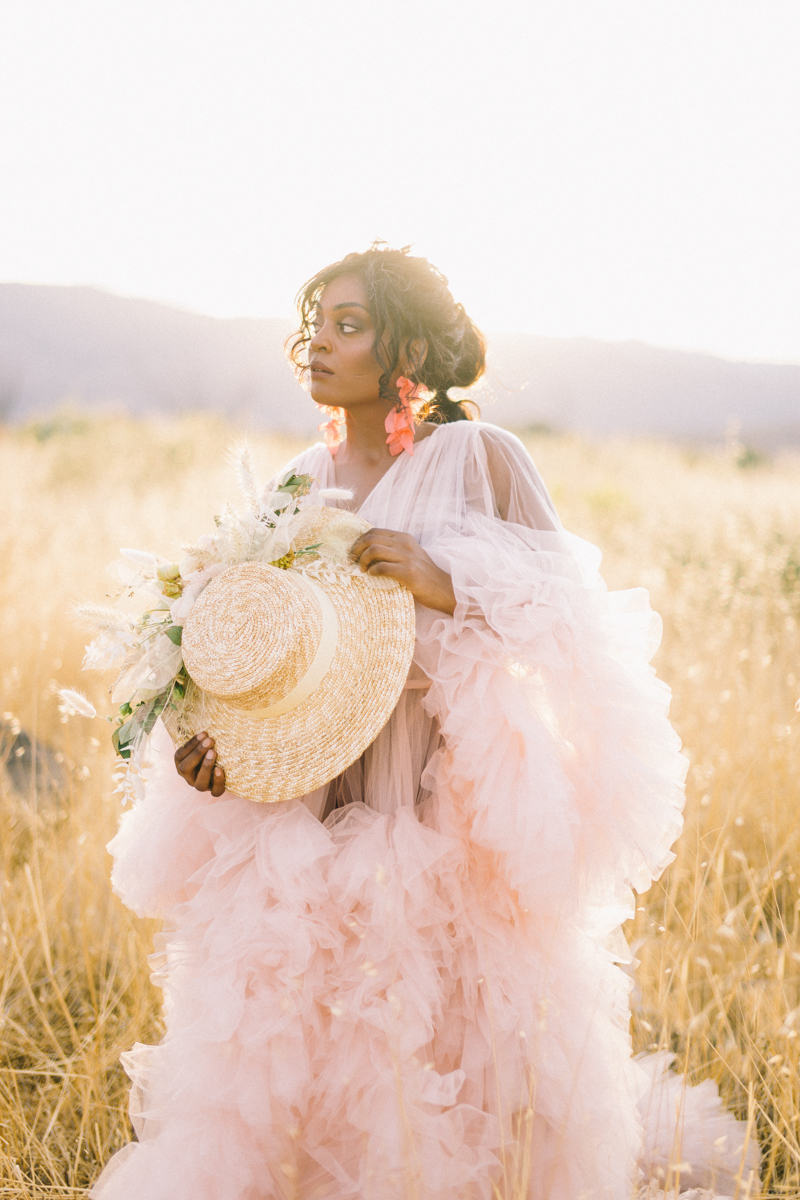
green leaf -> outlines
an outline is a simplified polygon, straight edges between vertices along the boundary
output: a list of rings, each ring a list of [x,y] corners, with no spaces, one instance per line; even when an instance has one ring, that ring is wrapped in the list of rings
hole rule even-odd
[[[141,723],[138,717],[138,712],[120,726],[116,732],[117,741],[119,745],[127,744],[133,740],[136,735],[136,728]]]
[[[293,473],[287,475],[275,490],[279,492],[289,492],[296,500],[307,494],[311,489],[313,482],[313,477],[307,474],[297,474]]]
[[[168,701],[171,689],[166,689],[156,697],[152,703],[152,708],[145,719],[142,727],[144,734],[149,734],[152,730],[158,718],[164,709]]]
[[[180,646],[182,642],[182,626],[172,626],[164,631],[165,635],[177,646]]]
[[[129,759],[131,756],[131,749],[129,745],[122,745],[119,740],[119,730],[114,730],[112,734],[112,744],[118,756],[124,759]]]

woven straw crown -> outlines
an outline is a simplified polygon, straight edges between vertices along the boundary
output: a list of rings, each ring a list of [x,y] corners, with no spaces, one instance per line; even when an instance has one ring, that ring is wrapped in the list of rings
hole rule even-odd
[[[258,563],[247,563],[228,569],[198,598],[183,634],[183,653],[188,672],[198,686],[219,698],[234,700],[240,708],[250,709],[269,704],[292,690],[310,666],[321,634],[322,614],[295,573]]]

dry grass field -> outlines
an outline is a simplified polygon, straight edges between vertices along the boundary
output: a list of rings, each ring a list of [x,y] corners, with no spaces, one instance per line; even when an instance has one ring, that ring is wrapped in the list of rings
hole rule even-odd
[[[686,827],[674,864],[645,898],[628,932],[639,960],[632,1031],[636,1049],[672,1048],[693,1081],[713,1076],[731,1107],[752,1120],[763,1150],[765,1196],[800,1196],[800,820],[800,722],[795,709],[800,690],[800,461],[753,462],[729,450],[703,453],[644,443],[595,443],[534,434],[528,442],[569,528],[601,545],[610,586],[646,585],[664,619],[664,640],[656,666],[675,691],[673,716],[690,758]],[[71,417],[25,430],[0,430],[0,712],[4,713],[6,754],[17,724],[52,750],[50,769],[62,777],[58,791],[20,778],[24,753],[0,771],[0,883],[2,906],[0,976],[0,1197],[80,1197],[110,1153],[128,1140],[125,1081],[117,1057],[133,1043],[159,1037],[158,995],[147,978],[152,928],[132,917],[110,894],[105,846],[115,830],[120,804],[111,791],[112,756],[103,724],[60,717],[54,685],[80,685],[105,710],[102,678],[79,673],[84,635],[71,624],[69,606],[77,599],[101,600],[112,586],[103,569],[123,544],[163,551],[207,528],[222,501],[236,492],[223,452],[238,432],[207,419],[145,424]],[[263,437],[252,440],[256,459],[265,478],[295,447]]]

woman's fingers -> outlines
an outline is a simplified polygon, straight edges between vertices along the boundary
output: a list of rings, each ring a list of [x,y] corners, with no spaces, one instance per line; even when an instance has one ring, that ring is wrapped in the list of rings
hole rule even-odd
[[[364,534],[353,544],[351,555],[363,572],[376,576],[387,576],[393,578],[414,590],[414,584],[421,556],[427,558],[416,540],[408,534],[382,529],[373,529]]]
[[[200,791],[206,791],[210,790],[213,770],[216,759],[216,750],[210,749],[205,753],[197,772],[193,787]]]
[[[350,550],[350,554],[354,561],[358,561],[361,554],[369,542],[374,536],[384,531],[376,529],[370,529],[360,536],[353,544]]]
[[[387,576],[395,579],[401,582],[407,583],[410,578],[410,574],[407,568],[404,564],[382,560],[377,560],[370,565],[366,572],[372,576]]]
[[[404,535],[394,534],[390,531],[379,531],[375,530],[364,535],[354,545],[350,554],[363,570],[368,570],[372,563],[378,561],[403,562],[409,560],[417,547],[416,543],[409,544],[410,540]]]
[[[369,530],[358,538],[351,548],[350,555],[354,561],[359,561],[365,553],[379,548],[386,552],[397,554],[408,553],[417,544],[413,538],[406,534],[391,530],[375,528]]]
[[[196,735],[176,751],[174,757],[176,768],[183,779],[191,786],[200,791],[210,791],[213,797],[220,797],[225,791],[225,770],[215,764],[217,758],[213,739],[204,731]]]
[[[214,744],[212,739],[207,738],[189,754],[183,760],[178,766],[178,772],[191,783],[194,784],[196,774],[205,757],[208,752],[213,751]]]
[[[377,543],[366,548],[358,561],[359,565],[363,571],[368,571],[372,565],[378,562],[401,564],[409,562],[409,555],[402,550],[387,544]]]
[[[175,751],[174,758],[176,766],[180,766],[183,760],[192,752],[196,749],[200,742],[208,736],[206,732],[201,732],[197,734],[186,743]]]
[[[206,732],[201,732],[176,751],[175,758],[176,767],[179,774],[190,786],[197,787],[201,790],[207,790],[216,756],[214,749],[214,740],[208,736]],[[201,775],[205,766],[209,768]]]

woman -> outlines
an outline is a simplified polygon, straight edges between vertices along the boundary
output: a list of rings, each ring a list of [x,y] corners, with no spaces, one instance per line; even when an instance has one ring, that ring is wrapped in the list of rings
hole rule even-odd
[[[228,794],[211,739],[201,733],[175,754],[162,733],[155,776],[113,844],[115,889],[136,912],[165,917],[155,978],[166,994],[167,1034],[160,1047],[137,1047],[126,1059],[139,1141],[112,1160],[94,1194],[106,1200],[264,1200],[271,1197],[457,1200],[627,1198],[636,1184],[642,1130],[636,1108],[644,1073],[630,1058],[626,976],[615,963],[621,923],[633,912],[632,889],[645,890],[671,859],[670,848],[679,831],[685,761],[667,718],[669,692],[647,666],[659,637],[643,591],[609,595],[597,573],[599,554],[565,532],[523,444],[499,428],[475,421],[448,389],[470,386],[484,370],[483,338],[426,260],[376,246],[321,271],[303,289],[294,357],[315,401],[330,413],[325,440],[289,464],[352,496],[329,501],[356,511],[373,525],[351,551],[364,571],[402,581],[417,600],[417,643],[410,678],[389,723],[354,766],[310,796],[267,807]]]

